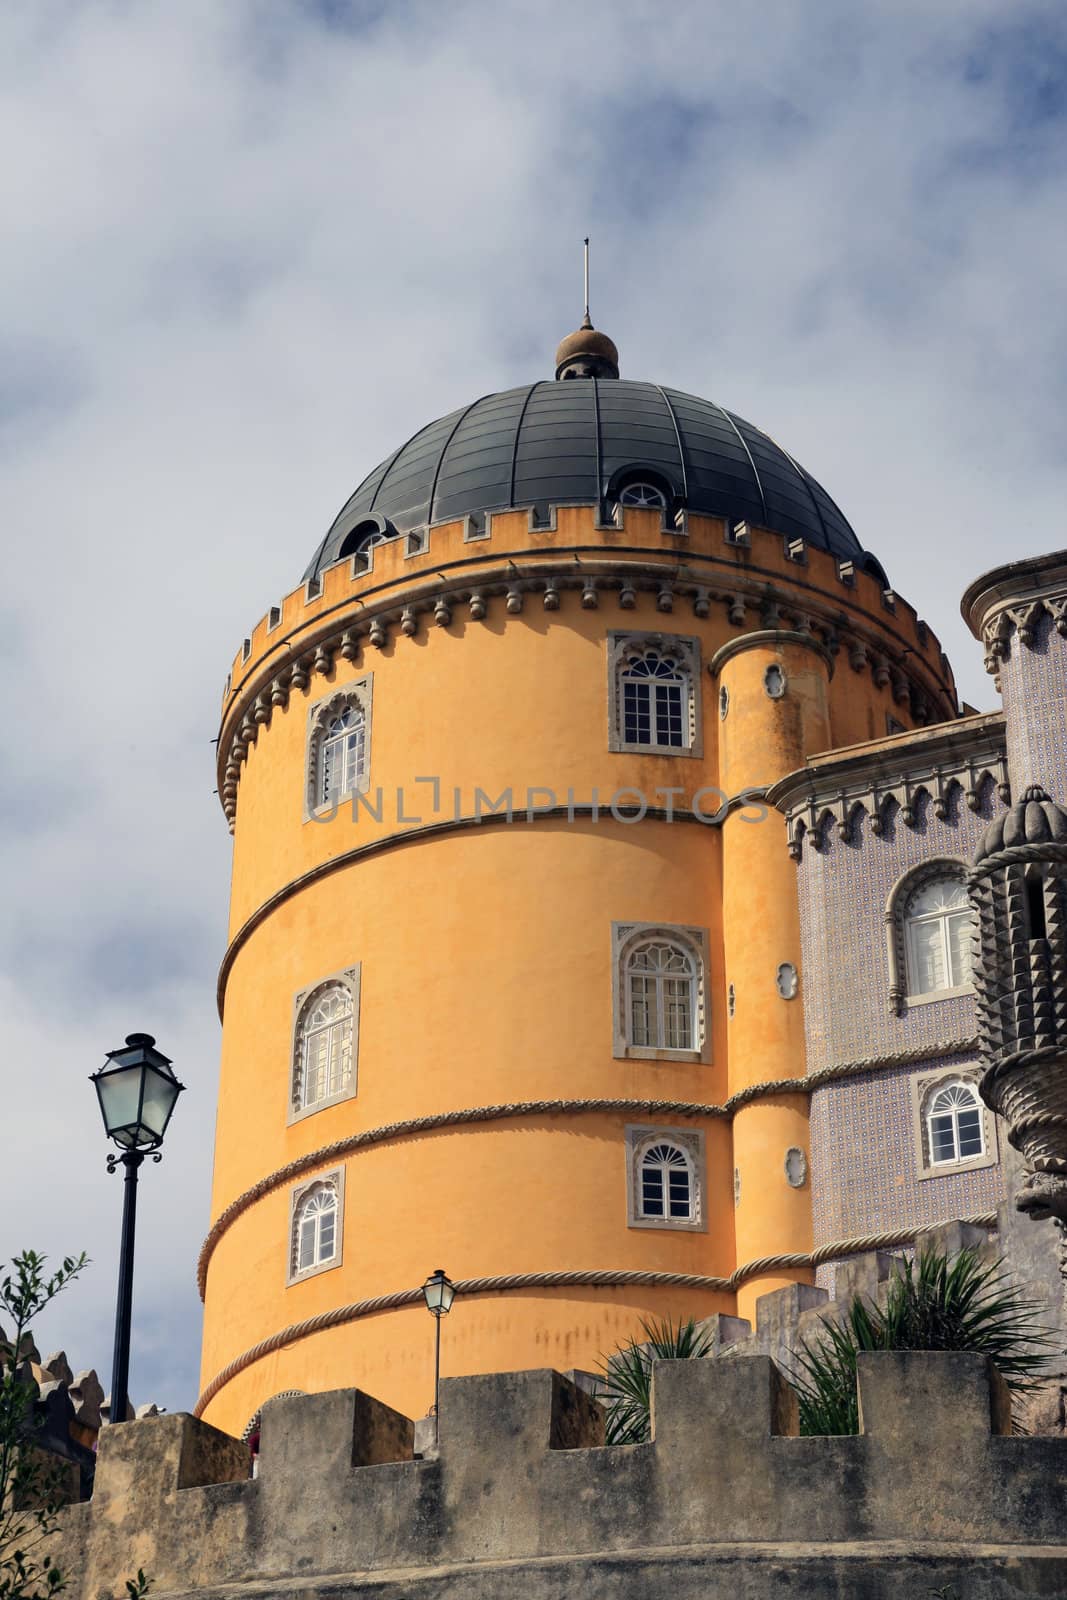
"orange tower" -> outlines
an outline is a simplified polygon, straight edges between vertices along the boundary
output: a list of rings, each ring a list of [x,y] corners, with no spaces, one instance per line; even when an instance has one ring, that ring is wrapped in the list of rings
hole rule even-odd
[[[810,754],[956,714],[946,658],[822,488],[760,430],[705,400],[618,376],[618,351],[588,321],[558,348],[555,379],[484,398],[424,427],[365,479],[328,532],[299,586],[251,630],[227,678],[219,744],[219,790],[235,835],[230,937],[220,976],[223,1046],[211,1231],[200,1262],[206,1304],[201,1412],[234,1433],[272,1393],[356,1384],[414,1416],[432,1399],[432,1336],[418,1285],[440,1263],[460,1287],[444,1336],[446,1374],[535,1366],[591,1368],[650,1316],[749,1311],[757,1295],[812,1272],[779,1259],[811,1248],[805,1076],[797,895],[782,819],[760,797]]]

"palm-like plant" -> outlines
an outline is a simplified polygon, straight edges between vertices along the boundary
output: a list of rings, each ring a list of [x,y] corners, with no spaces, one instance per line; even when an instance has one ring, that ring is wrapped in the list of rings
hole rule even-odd
[[[646,1442],[651,1436],[651,1391],[653,1362],[658,1359],[689,1359],[707,1356],[713,1347],[713,1338],[692,1319],[681,1320],[676,1324],[668,1318],[662,1321],[651,1320],[641,1322],[642,1340],[631,1339],[627,1345],[600,1361],[602,1376],[599,1397],[606,1408],[606,1442],[610,1445]]]
[[[1000,1263],[983,1263],[974,1247],[960,1251],[953,1259],[939,1251],[922,1251],[915,1262],[905,1261],[888,1283],[884,1309],[857,1295],[852,1300],[841,1322],[824,1321],[821,1338],[803,1343],[796,1355],[798,1370],[790,1375],[798,1394],[802,1435],[856,1434],[859,1426],[855,1360],[860,1351],[913,1350],[972,1350],[991,1357],[1014,1395],[1036,1388],[1053,1344],[1040,1322],[1042,1305],[1026,1296],[1004,1276]]]

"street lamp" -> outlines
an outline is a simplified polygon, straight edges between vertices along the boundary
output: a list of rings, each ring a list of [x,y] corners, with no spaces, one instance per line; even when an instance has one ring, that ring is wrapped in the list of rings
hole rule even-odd
[[[454,1286],[442,1268],[437,1268],[421,1287],[427,1307],[435,1319],[435,1367],[434,1400],[435,1444],[439,1443],[440,1361],[441,1335],[441,1320],[450,1311],[455,1293]]]
[[[121,1153],[107,1156],[107,1171],[112,1174],[120,1162],[125,1169],[124,1196],[111,1394],[110,1422],[126,1421],[131,1324],[134,1240],[136,1217],[137,1173],[148,1153],[157,1164],[162,1158],[159,1150],[178,1096],[184,1087],[171,1071],[171,1060],[156,1049],[153,1036],[142,1033],[128,1034],[124,1048],[108,1052],[105,1065],[89,1077],[96,1089],[107,1135],[118,1145]]]

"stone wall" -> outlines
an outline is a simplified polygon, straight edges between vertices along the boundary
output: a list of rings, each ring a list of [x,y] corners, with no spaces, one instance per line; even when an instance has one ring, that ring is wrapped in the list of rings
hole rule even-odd
[[[439,1449],[413,1459],[411,1423],[357,1390],[279,1399],[264,1407],[259,1474],[250,1480],[245,1446],[188,1416],[159,1417],[103,1431],[93,1501],[65,1510],[60,1558],[72,1576],[71,1596],[118,1596],[137,1565],[153,1576],[153,1595],[236,1593],[252,1597],[373,1595],[381,1600],[564,1600],[631,1600],[832,1595],[862,1600],[902,1600],[953,1583],[965,1599],[1067,1593],[1067,1550],[1063,1517],[1067,1440],[1011,1436],[1006,1390],[985,1359],[972,1354],[909,1354],[860,1357],[861,1435],[847,1438],[798,1438],[794,1396],[767,1355],[655,1364],[651,1443],[605,1449],[598,1404],[559,1373],[535,1371],[455,1379],[443,1383]]]

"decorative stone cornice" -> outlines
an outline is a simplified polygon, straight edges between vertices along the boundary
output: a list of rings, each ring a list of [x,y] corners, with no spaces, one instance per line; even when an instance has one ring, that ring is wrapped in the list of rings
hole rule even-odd
[[[771,786],[765,798],[786,816],[789,853],[796,862],[802,858],[803,841],[807,837],[816,849],[827,818],[835,824],[839,839],[848,839],[859,815],[867,815],[871,833],[877,836],[884,832],[887,808],[895,805],[905,826],[915,827],[920,796],[927,795],[939,820],[947,818],[953,787],[959,787],[970,810],[978,811],[982,785],[991,778],[1003,805],[1010,802],[1003,714],[992,713],[966,718],[926,730],[921,729],[816,758]]]
[[[972,632],[983,644],[986,670],[995,675],[1010,650],[1012,639],[1025,648],[1033,644],[1037,627],[1045,615],[1050,616],[1057,635],[1067,639],[1067,550],[1008,564],[983,575],[968,587],[961,602],[962,614]]]
[[[388,585],[374,596],[354,597],[311,622],[298,639],[281,634],[232,694],[225,711],[218,744],[218,790],[232,832],[241,770],[251,745],[294,691],[307,692],[315,676],[331,677],[336,659],[364,665],[398,636],[413,638],[423,626],[450,627],[454,613],[464,608],[473,622],[520,615],[525,604],[539,604],[547,613],[559,612],[563,591],[577,591],[584,609],[616,604],[622,612],[634,609],[638,592],[654,593],[658,611],[671,614],[684,605],[702,620],[719,604],[733,627],[745,628],[758,619],[759,630],[811,643],[831,661],[843,647],[854,670],[870,672],[876,685],[891,684],[895,700],[907,703],[910,716],[921,725],[951,713],[954,703],[948,673],[937,674],[927,658],[896,638],[886,622],[883,632],[854,611],[846,611],[798,577],[797,588],[687,552],[681,560],[673,550],[652,561],[645,555],[573,547],[550,558],[519,552],[501,561],[479,563],[476,577],[462,569]]]

